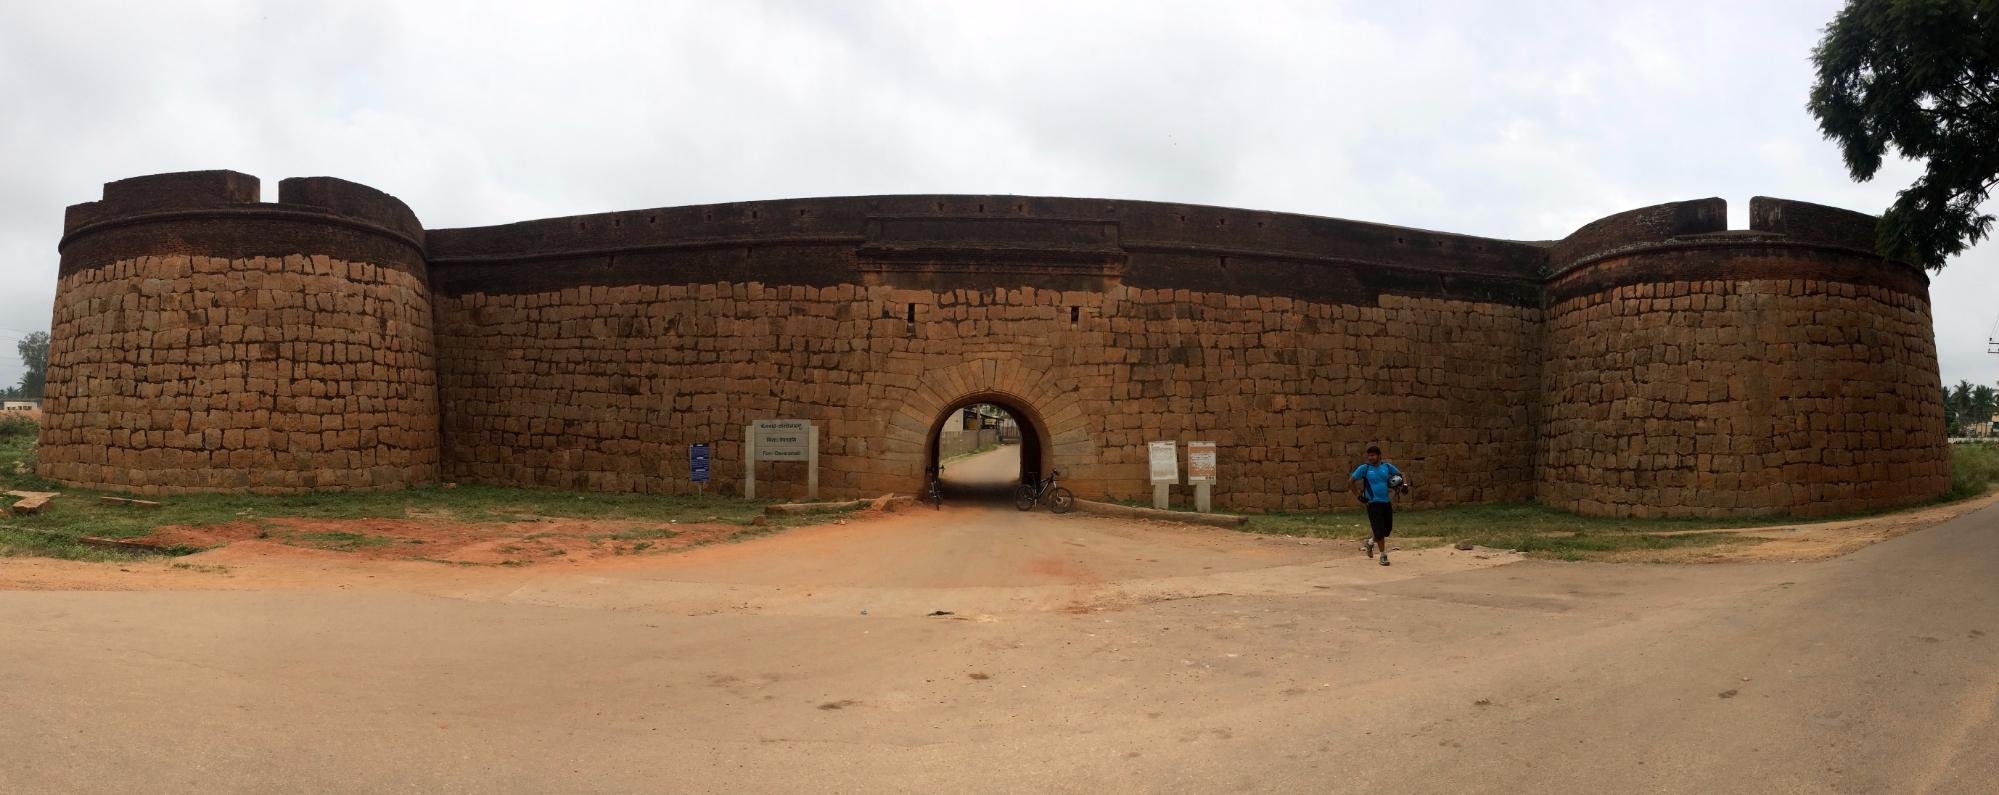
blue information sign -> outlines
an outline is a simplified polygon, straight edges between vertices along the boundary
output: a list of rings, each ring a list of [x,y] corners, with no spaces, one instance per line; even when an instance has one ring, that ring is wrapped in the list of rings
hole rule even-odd
[[[690,445],[689,459],[690,463],[690,476],[692,482],[703,483],[709,481],[710,465],[710,448],[708,443],[699,443]]]

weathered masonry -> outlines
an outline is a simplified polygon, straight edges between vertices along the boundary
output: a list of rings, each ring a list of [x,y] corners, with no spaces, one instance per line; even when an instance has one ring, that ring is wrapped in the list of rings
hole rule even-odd
[[[1144,496],[1148,440],[1217,440],[1221,451],[1216,504],[1241,511],[1344,506],[1344,477],[1367,443],[1378,442],[1420,479],[1419,505],[1530,499],[1598,515],[1823,514],[1920,501],[1948,487],[1943,417],[1925,273],[1871,254],[1872,217],[1800,202],[1753,198],[1750,230],[1728,231],[1719,198],[1659,205],[1604,218],[1557,242],[1516,242],[1279,213],[1139,202],[1002,196],[896,196],[808,199],[642,210],[474,228],[426,230],[399,200],[365,186],[330,178],[285,179],[269,204],[250,175],[215,170],[142,177],[106,184],[102,200],[70,207],[63,242],[40,458],[42,474],[71,485],[136,491],[382,489],[447,480],[621,491],[689,491],[686,444],[714,442],[714,486],[729,489],[741,473],[741,429],[753,419],[804,418],[821,428],[822,492],[843,497],[918,490],[944,418],[968,403],[999,403],[1022,422],[1027,475],[1058,468],[1079,495]],[[760,487],[780,495],[803,488],[803,476],[767,463]]]

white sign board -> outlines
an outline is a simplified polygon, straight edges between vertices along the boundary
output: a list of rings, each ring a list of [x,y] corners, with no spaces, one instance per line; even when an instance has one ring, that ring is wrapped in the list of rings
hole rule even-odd
[[[1188,484],[1207,483],[1214,483],[1216,479],[1216,444],[1211,441],[1191,441],[1187,447],[1187,461],[1188,467],[1187,480]]]
[[[1172,441],[1157,441],[1149,443],[1149,452],[1151,481],[1155,484],[1178,482],[1178,460],[1176,443]]]
[[[803,420],[755,420],[750,427],[754,436],[755,461],[807,461],[810,429],[810,422]]]

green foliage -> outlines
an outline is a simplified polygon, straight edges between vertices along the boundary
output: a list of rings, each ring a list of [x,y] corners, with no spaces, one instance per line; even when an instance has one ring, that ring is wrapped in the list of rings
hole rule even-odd
[[[39,433],[39,425],[28,417],[18,414],[0,414],[0,440],[15,440],[23,438],[34,439]]]
[[[1944,403],[1946,411],[1946,435],[1954,437],[1972,435],[1980,423],[1990,422],[1995,412],[1999,412],[1999,398],[1992,387],[1983,385],[1974,385],[1967,381],[1960,381],[1956,386],[1944,388]]]
[[[50,334],[46,332],[32,332],[17,343],[17,350],[26,370],[21,377],[15,393],[22,397],[37,399],[43,397],[50,343]]]
[[[1999,179],[1999,43],[1999,3],[1988,0],[1849,0],[1825,31],[1812,56],[1818,72],[1808,106],[1826,137],[1839,143],[1853,178],[1868,181],[1877,173],[1889,149],[1926,165],[1926,173],[1898,195],[1877,229],[1879,253],[1935,269],[1988,234],[1994,217],[1977,211]]]
[[[1954,393],[1951,387],[1946,386],[1942,388],[1943,398],[1943,404],[1945,408],[1946,432],[1946,437],[1959,437],[1963,435],[1963,430],[1959,416],[1959,412],[1953,402]]]
[[[1951,446],[1951,488],[1944,498],[1948,500],[1965,499],[1984,495],[1990,491],[1995,483],[1999,483],[1999,444],[1980,443],[1976,444],[1956,444]]]

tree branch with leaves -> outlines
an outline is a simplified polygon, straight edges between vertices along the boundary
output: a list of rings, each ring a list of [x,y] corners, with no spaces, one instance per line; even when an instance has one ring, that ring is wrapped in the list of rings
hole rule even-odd
[[[1807,105],[1826,137],[1840,144],[1845,162],[1856,181],[1872,180],[1892,147],[1899,156],[1923,163],[1927,170],[1886,211],[1877,230],[1877,250],[1882,256],[1913,262],[1933,271],[1989,234],[1994,218],[1979,210],[1999,181],[1999,61],[1999,0],[1850,0],[1827,27],[1812,56],[1818,74]]]

